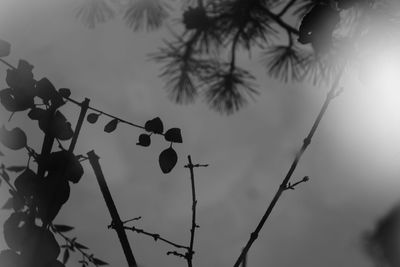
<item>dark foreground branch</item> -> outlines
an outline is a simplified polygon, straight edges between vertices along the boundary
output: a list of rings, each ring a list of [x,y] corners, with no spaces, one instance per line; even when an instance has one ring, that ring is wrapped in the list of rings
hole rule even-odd
[[[93,169],[102,193],[106,203],[112,219],[114,227],[113,227],[116,231],[122,247],[129,267],[138,267],[132,251],[128,240],[126,234],[124,227],[117,210],[106,182],[99,163],[99,158],[93,150],[87,153],[91,165]]]

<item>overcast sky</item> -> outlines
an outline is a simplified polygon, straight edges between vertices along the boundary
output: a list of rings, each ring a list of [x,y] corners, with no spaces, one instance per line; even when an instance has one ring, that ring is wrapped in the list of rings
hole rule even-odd
[[[90,98],[92,106],[142,125],[146,120],[159,116],[167,127],[181,127],[184,143],[175,146],[179,156],[178,166],[168,175],[162,174],[157,161],[159,153],[169,145],[159,139],[154,139],[151,148],[143,148],[135,145],[140,130],[122,125],[112,135],[102,131],[107,119],[101,117],[96,125],[84,124],[76,150],[80,155],[95,148],[122,219],[143,216],[135,225],[180,243],[187,243],[190,235],[191,200],[188,170],[183,168],[189,153],[195,163],[209,163],[209,168],[195,169],[198,204],[198,228],[195,244],[194,264],[198,267],[219,267],[232,266],[245,243],[261,217],[279,185],[304,137],[308,132],[327,92],[327,88],[303,84],[283,84],[267,77],[256,53],[249,59],[247,54],[240,57],[240,64],[255,73],[261,94],[255,101],[233,116],[226,117],[209,110],[201,100],[190,106],[178,106],[167,99],[162,80],[158,76],[160,66],[147,60],[147,54],[156,50],[166,32],[146,33],[133,33],[117,18],[92,30],[86,28],[74,18],[74,9],[79,1],[61,0],[0,0],[0,38],[12,43],[12,53],[9,59],[14,65],[22,58],[34,65],[35,78],[47,77],[57,88],[64,87],[70,88],[74,99]],[[359,85],[350,72],[343,83],[345,92],[332,103],[311,144],[294,175],[295,180],[307,175],[312,179],[294,191],[285,193],[248,255],[248,267],[322,266],[327,267],[347,266],[358,267],[372,266],[361,249],[361,236],[364,231],[371,229],[378,218],[387,212],[399,200],[400,176],[400,112],[383,113],[385,105],[372,93]],[[127,266],[115,232],[107,229],[110,218],[89,163],[84,162],[85,175],[79,184],[72,187],[70,199],[54,222],[76,226],[73,234],[96,255],[114,267]],[[137,261],[147,267],[177,267],[187,265],[183,260],[166,254],[171,248],[147,237],[127,232]],[[25,113],[16,115],[10,125],[20,125],[24,130],[35,132],[27,142],[39,150],[41,134],[34,123],[24,120]],[[5,163],[25,162],[25,156],[17,152],[8,152]],[[74,122],[79,111],[74,105],[68,105],[64,110],[70,120]],[[6,68],[0,65],[1,86],[5,87],[4,79]],[[3,186],[0,195],[1,204],[9,195]],[[78,267],[78,258],[73,256],[67,266]],[[0,211],[1,224],[8,216],[8,211]],[[1,109],[3,123],[9,116]],[[1,236],[0,249],[6,248]]]

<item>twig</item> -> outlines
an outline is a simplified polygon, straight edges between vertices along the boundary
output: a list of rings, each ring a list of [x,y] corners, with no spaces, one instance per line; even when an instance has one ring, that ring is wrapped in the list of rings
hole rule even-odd
[[[87,153],[89,161],[93,169],[105,201],[107,205],[109,211],[116,231],[122,247],[129,267],[138,267],[128,240],[126,234],[125,230],[109,190],[100,166],[99,162],[99,158],[93,150]]]
[[[186,259],[188,264],[188,267],[192,267],[192,260],[194,252],[193,250],[195,234],[195,230],[198,226],[196,222],[196,209],[197,203],[195,187],[194,174],[194,166],[192,162],[191,157],[192,156],[188,155],[188,163],[187,167],[189,168],[190,172],[191,187],[192,195],[192,218],[190,234],[191,233],[190,239],[190,243],[189,248]]]
[[[290,180],[294,172],[301,157],[311,142],[311,140],[317,129],[323,116],[332,100],[337,96],[337,88],[338,86],[345,68],[345,66],[343,66],[337,76],[330,90],[327,95],[324,103],[309,133],[304,140],[301,148],[295,157],[294,161],[292,163],[288,172],[284,178],[275,195],[269,205],[266,211],[258,224],[254,232],[252,232],[248,241],[246,245],[242,251],[234,265],[234,267],[239,267],[242,262],[247,254],[250,248],[254,242],[258,237],[259,233],[263,227],[266,221],[269,217],[272,211],[282,194],[287,188]]]
[[[72,239],[68,237],[61,232],[57,231],[55,227],[51,224],[50,223],[50,228],[51,228],[53,232],[57,234],[63,238],[67,244],[77,250],[81,253],[83,259],[88,261],[92,263],[93,265],[97,266],[93,261],[93,255],[90,255],[85,252],[84,249],[78,246],[75,246],[76,242],[75,243],[75,238]]]
[[[302,183],[304,183],[308,181],[309,181],[309,177],[307,176],[306,175],[303,179],[292,184],[289,181],[285,189],[286,190],[295,190],[296,186],[297,186]]]
[[[154,240],[155,241],[161,241],[168,244],[173,246],[177,248],[189,250],[189,247],[182,245],[179,244],[164,238],[159,235],[160,234],[152,233],[148,232],[142,229],[138,228],[134,226],[124,226],[124,229],[134,232],[152,237]],[[112,223],[111,228],[114,228],[114,226]]]

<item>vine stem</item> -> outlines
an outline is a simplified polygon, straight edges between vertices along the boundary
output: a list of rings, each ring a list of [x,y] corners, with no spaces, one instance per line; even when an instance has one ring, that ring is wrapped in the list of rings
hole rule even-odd
[[[303,140],[303,144],[302,146],[296,155],[288,171],[266,211],[262,217],[255,230],[250,235],[249,239],[234,265],[234,267],[239,267],[244,260],[248,252],[252,245],[257,239],[260,232],[275,206],[282,194],[287,188],[287,186],[303,154],[311,142],[311,140],[315,133],[328,107],[331,102],[337,95],[337,89],[345,68],[345,65],[343,65],[339,72],[328,93],[320,111],[307,137]]]

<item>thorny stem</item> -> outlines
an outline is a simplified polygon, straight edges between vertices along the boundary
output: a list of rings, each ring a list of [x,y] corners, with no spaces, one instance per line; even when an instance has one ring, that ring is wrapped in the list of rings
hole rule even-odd
[[[248,241],[233,267],[239,267],[242,262],[247,254],[250,248],[254,242],[258,237],[259,233],[263,227],[266,221],[269,217],[272,211],[282,194],[287,188],[287,186],[294,172],[301,157],[311,142],[311,140],[319,125],[332,99],[333,99],[337,96],[336,91],[341,78],[344,71],[345,67],[343,66],[337,76],[330,90],[327,95],[322,107],[309,133],[305,139],[304,139],[302,147],[296,155],[294,160],[292,163],[288,172],[284,178],[275,195],[269,205],[266,211],[258,224],[254,232],[252,232]]]
[[[124,229],[127,230],[152,237],[155,241],[161,241],[168,244],[173,246],[177,248],[189,250],[189,247],[182,245],[179,244],[164,238],[159,235],[160,234],[152,233],[148,232],[142,229],[137,228],[133,226],[129,227],[130,226],[124,226]],[[115,227],[113,223],[110,228],[114,228]]]
[[[187,257],[186,258],[188,265],[188,267],[192,267],[192,258],[194,253],[193,248],[194,244],[195,230],[198,226],[196,222],[196,209],[197,203],[195,187],[194,174],[193,168],[194,168],[190,155],[188,155],[188,163],[187,167],[189,168],[190,172],[191,185],[192,197],[192,218],[191,231],[190,229],[191,234],[190,239],[190,243]]]

